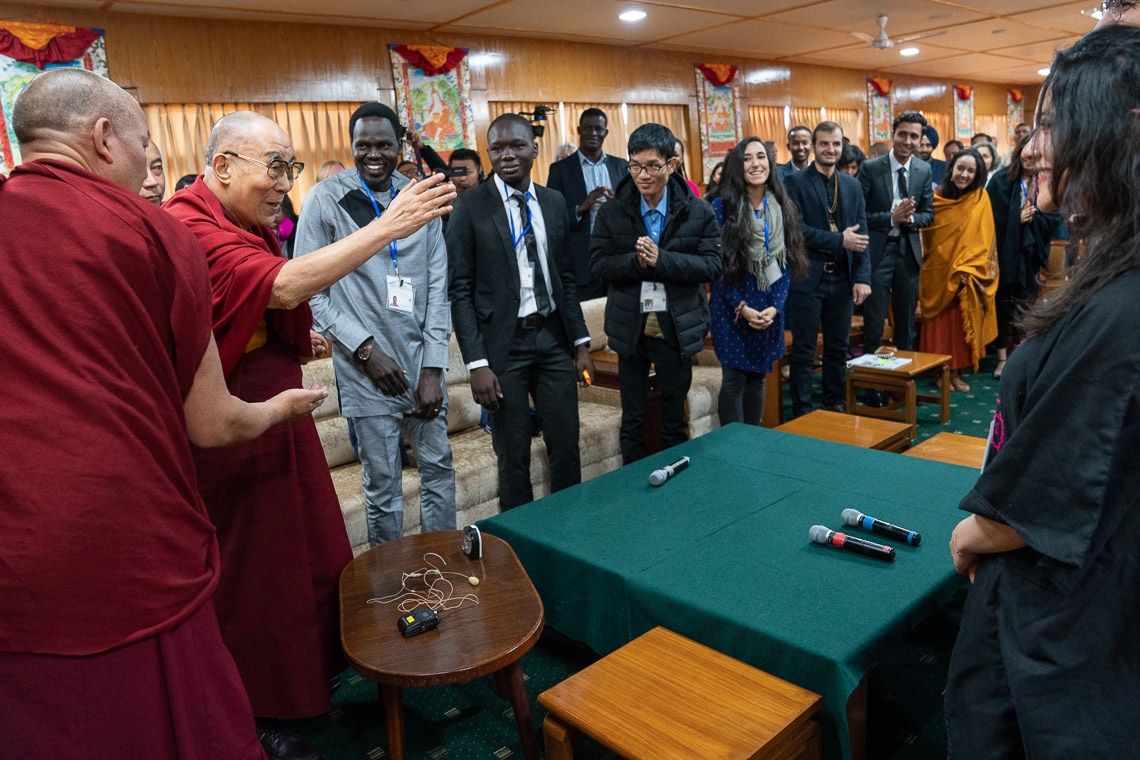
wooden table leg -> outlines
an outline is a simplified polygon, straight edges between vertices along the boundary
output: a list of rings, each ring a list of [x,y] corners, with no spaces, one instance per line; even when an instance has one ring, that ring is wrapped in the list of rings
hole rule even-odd
[[[854,692],[849,696],[846,707],[849,735],[851,746],[852,760],[867,760],[867,718],[868,696],[867,678],[865,675]]]
[[[385,714],[388,736],[388,749],[391,760],[403,760],[404,755],[403,711],[402,687],[380,684],[379,688]]]
[[[950,422],[950,374],[949,363],[942,366],[941,381],[941,423],[944,424]]]
[[[856,396],[855,377],[853,372],[847,376],[845,383],[846,389],[845,398],[846,406],[848,413],[855,414],[856,403],[855,402]]]
[[[552,715],[548,713],[543,724],[544,747],[546,760],[573,760],[573,752],[572,743],[575,732]]]
[[[905,386],[905,421],[911,428],[910,439],[915,440],[917,432],[917,415],[916,417],[917,403],[916,384],[914,380],[908,380]]]
[[[529,700],[526,691],[520,662],[516,660],[501,671],[504,675],[504,679],[509,688],[510,697],[523,749],[524,757],[528,760],[538,760],[540,755],[538,749],[531,713]]]

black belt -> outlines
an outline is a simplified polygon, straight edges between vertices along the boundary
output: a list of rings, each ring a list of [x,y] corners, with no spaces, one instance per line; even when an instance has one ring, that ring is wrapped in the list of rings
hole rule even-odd
[[[846,262],[842,260],[823,261],[823,269],[824,273],[832,274],[835,273],[846,273]]]
[[[543,315],[537,312],[518,319],[517,325],[518,329],[533,330],[541,329],[549,319],[549,315]]]

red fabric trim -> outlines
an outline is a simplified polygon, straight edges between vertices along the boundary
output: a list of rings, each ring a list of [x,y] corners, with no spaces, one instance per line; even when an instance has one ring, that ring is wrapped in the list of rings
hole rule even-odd
[[[466,55],[468,51],[462,48],[455,48],[448,54],[444,63],[439,66],[433,66],[423,54],[409,46],[400,44],[389,46],[398,53],[407,61],[414,66],[423,70],[427,76],[435,76],[449,73],[456,68]]]
[[[889,79],[881,77],[872,77],[867,80],[874,90],[879,96],[888,96],[890,93],[892,85],[892,81]]]
[[[973,89],[971,85],[957,84],[955,87],[955,93],[958,100],[967,101],[971,98]]]
[[[698,69],[712,85],[717,86],[729,85],[733,82],[738,71],[738,66],[729,64],[695,64]]]
[[[0,30],[0,54],[24,63],[32,64],[43,70],[48,63],[63,63],[75,60],[81,56],[95,40],[102,36],[102,30],[82,28],[70,33],[63,34],[53,39],[41,50],[36,50],[27,46],[9,31]]]
[[[1020,103],[1023,101],[1024,95],[1023,91],[1019,88],[1012,88],[1008,90],[1009,96],[1014,103]]]

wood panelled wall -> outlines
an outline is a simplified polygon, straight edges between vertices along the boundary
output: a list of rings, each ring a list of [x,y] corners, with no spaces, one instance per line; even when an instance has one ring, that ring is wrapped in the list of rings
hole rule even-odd
[[[470,48],[472,53],[498,53],[497,63],[472,69],[473,97],[480,143],[487,127],[487,101],[675,103],[689,107],[693,150],[698,150],[693,62],[702,60],[736,62],[744,113],[749,105],[821,106],[866,109],[866,79],[872,72],[794,64],[769,64],[757,59],[508,37],[448,35],[370,27],[292,24],[276,22],[214,20],[0,4],[0,18],[33,21],[48,18],[56,22],[105,28],[111,77],[125,87],[134,87],[142,103],[168,103],[392,100],[392,76],[387,43],[443,44]],[[952,113],[954,83],[974,84],[976,114],[1005,114],[1006,86],[951,78],[942,80],[898,75],[893,77],[896,112],[911,109]],[[1039,87],[1026,87],[1026,118],[1031,117]]]

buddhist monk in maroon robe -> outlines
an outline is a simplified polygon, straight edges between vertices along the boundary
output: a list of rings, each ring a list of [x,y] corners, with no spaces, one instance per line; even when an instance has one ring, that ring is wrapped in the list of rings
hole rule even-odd
[[[147,126],[139,105],[114,83],[83,70],[59,69],[38,76],[18,98],[11,121],[25,160],[0,187],[0,317],[5,325],[6,357],[0,378],[0,617],[0,757],[26,760],[111,758],[204,760],[262,758],[251,710],[231,657],[222,642],[211,599],[219,579],[219,554],[215,531],[196,487],[191,442],[203,448],[247,440],[288,419],[308,415],[327,395],[327,390],[289,390],[260,404],[246,404],[228,394],[210,327],[210,290],[202,249],[181,224],[137,195],[147,172]]]
[[[223,635],[236,663],[258,719],[301,718],[326,712],[331,708],[329,682],[345,667],[339,639],[337,582],[351,552],[339,504],[313,420],[299,419],[275,427],[255,441],[220,452],[195,450],[198,482],[219,537],[222,571],[214,599]],[[230,392],[252,402],[301,384],[301,365],[326,345],[311,329],[312,319],[307,300],[397,240],[448,211],[454,188],[437,176],[407,188],[381,218],[331,246],[297,260],[283,259],[271,222],[301,169],[288,136],[273,122],[251,112],[238,112],[219,119],[208,139],[205,174],[163,207],[188,227],[205,249],[213,295],[213,328]],[[296,740],[271,721],[259,719],[266,748],[275,756],[305,757]]]

